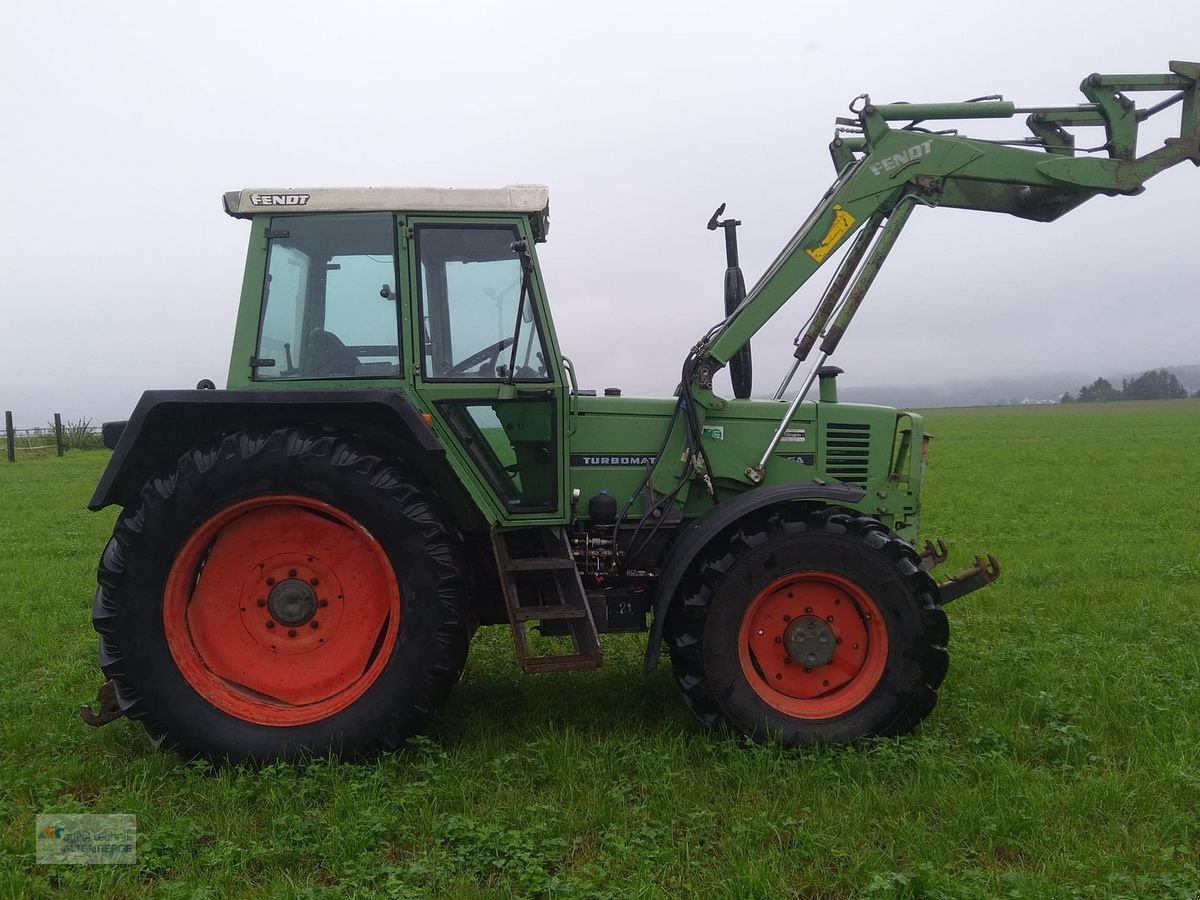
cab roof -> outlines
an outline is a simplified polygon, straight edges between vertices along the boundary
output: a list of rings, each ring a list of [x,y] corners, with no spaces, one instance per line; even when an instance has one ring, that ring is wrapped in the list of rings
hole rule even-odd
[[[545,240],[548,230],[548,187],[541,185],[510,185],[496,189],[409,187],[258,188],[227,192],[223,197],[225,212],[235,218],[250,218],[256,215],[275,213],[376,212],[453,213],[520,213],[530,215],[537,241]]]

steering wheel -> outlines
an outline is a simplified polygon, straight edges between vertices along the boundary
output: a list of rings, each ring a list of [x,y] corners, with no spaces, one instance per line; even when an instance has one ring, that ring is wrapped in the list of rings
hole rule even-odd
[[[465,374],[471,368],[491,360],[498,360],[499,354],[514,342],[514,337],[507,337],[482,349],[456,364],[444,372],[442,376],[457,376]]]

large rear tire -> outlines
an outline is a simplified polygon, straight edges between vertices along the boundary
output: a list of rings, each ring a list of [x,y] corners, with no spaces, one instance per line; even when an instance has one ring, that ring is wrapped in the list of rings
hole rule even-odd
[[[874,519],[838,508],[775,510],[744,521],[715,540],[689,574],[668,625],[668,645],[673,668],[686,706],[704,726],[724,724],[759,741],[776,738],[788,745],[852,741],[869,736],[899,735],[913,730],[933,709],[947,668],[948,621],[943,610],[935,604],[936,586],[919,565],[915,551]]]
[[[229,761],[290,759],[302,754],[353,756],[396,747],[421,728],[443,702],[463,669],[471,632],[461,551],[440,504],[419,481],[349,437],[301,429],[279,429],[263,434],[240,432],[183,454],[173,472],[149,480],[136,507],[125,510],[100,561],[92,621],[100,635],[100,665],[116,686],[121,709],[171,749]]]

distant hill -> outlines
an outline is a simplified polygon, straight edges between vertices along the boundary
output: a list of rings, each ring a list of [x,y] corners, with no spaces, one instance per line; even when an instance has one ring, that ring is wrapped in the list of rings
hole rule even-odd
[[[905,383],[863,386],[851,384],[845,374],[839,380],[839,398],[847,402],[874,403],[904,408],[925,408],[959,406],[982,406],[1057,403],[1066,391],[1076,395],[1080,388],[1097,380],[1097,373],[1061,372],[985,379],[960,379],[937,384],[914,385]],[[1200,391],[1200,365],[1160,366],[1173,373],[1190,392]],[[1132,379],[1143,373],[1139,372],[1102,375],[1119,388],[1123,379]]]

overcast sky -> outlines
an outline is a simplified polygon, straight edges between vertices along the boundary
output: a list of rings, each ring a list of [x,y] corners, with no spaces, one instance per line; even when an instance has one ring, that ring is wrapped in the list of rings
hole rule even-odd
[[[721,315],[723,241],[703,227],[718,202],[741,220],[742,268],[752,285],[834,177],[827,150],[835,118],[861,92],[879,101],[943,101],[999,92],[1023,105],[1083,102],[1077,85],[1089,72],[1165,72],[1169,58],[1200,58],[1200,8],[1191,2],[1065,3],[543,3],[63,3],[50,1],[9,6],[0,33],[4,140],[0,147],[0,408],[14,409],[19,426],[43,423],[57,410],[69,418],[125,418],[143,389],[192,387],[203,376],[224,383],[249,225],[221,212],[221,192],[249,186],[406,185],[467,186],[544,183],[551,187],[551,240],[539,248],[560,343],[587,387],[622,386],[627,393],[670,394],[686,349]],[[1155,178],[1141,198],[1098,198],[1051,225],[955,210],[917,210],[836,356],[848,384],[917,383],[1038,371],[1120,372],[1200,361],[1196,259],[1200,172],[1187,163]],[[790,358],[791,342],[825,283],[819,275],[754,340],[757,391],[772,391]],[[1018,136],[1024,126],[1013,119],[1002,132]]]

